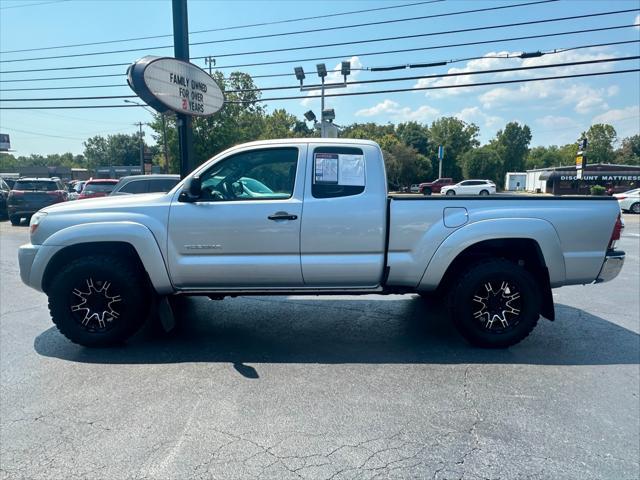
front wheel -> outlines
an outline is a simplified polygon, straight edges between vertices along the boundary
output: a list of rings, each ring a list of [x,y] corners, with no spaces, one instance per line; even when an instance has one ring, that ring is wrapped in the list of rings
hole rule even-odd
[[[640,202],[635,202],[637,203],[632,204],[630,208],[630,211],[635,214],[640,214]]]
[[[73,260],[54,277],[48,292],[50,313],[53,321],[61,333],[74,343],[90,347],[101,347],[114,345],[123,342],[135,333],[146,320],[149,309],[149,294],[145,280],[138,269],[122,258],[104,255],[96,255]]]
[[[505,348],[516,344],[526,338],[536,325],[540,314],[541,293],[536,281],[530,273],[511,261],[500,259],[493,259],[479,262],[473,265],[464,273],[450,293],[449,300],[449,309],[452,321],[461,334],[473,345],[488,348]]]
[[[446,192],[446,196],[452,196],[456,195],[456,192],[453,190],[447,190]]]
[[[422,193],[426,196],[430,196],[432,194],[432,190],[429,188],[425,188]]]
[[[15,216],[11,216],[10,218],[10,222],[12,226],[16,226],[20,225],[21,219],[20,217]]]

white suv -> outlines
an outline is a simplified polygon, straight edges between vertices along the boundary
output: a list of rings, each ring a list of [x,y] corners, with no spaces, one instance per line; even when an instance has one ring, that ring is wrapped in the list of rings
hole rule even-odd
[[[484,196],[496,193],[496,186],[491,180],[465,180],[453,185],[442,187],[441,194],[446,195],[480,195]]]

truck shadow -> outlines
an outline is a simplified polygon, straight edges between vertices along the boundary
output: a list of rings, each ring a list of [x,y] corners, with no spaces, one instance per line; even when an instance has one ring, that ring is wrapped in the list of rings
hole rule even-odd
[[[143,331],[122,347],[103,349],[89,349],[72,344],[54,328],[48,329],[35,339],[34,348],[40,355],[84,363],[123,364],[153,364],[191,362],[230,363],[245,377],[258,378],[257,370],[245,364],[281,363],[462,364],[604,365],[617,364],[638,364],[640,359],[640,335],[606,320],[570,306],[556,304],[557,319],[554,323],[541,319],[533,334],[520,344],[505,350],[488,350],[471,347],[461,338],[447,320],[441,306],[409,295],[341,300],[328,297],[309,297],[290,299],[279,297],[244,297],[214,302],[204,298],[183,299],[178,320],[181,328],[162,337]]]

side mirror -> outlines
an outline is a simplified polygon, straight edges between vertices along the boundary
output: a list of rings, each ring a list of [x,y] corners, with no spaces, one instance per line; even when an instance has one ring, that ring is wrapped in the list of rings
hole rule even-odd
[[[183,189],[179,197],[179,200],[185,202],[194,202],[200,198],[201,194],[201,178],[198,176],[194,176],[188,178],[185,182]]]

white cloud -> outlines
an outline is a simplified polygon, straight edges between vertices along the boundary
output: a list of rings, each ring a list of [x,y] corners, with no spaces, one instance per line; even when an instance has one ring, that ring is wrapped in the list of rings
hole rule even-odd
[[[578,113],[582,114],[597,110],[607,109],[608,105],[603,98],[618,90],[610,88],[612,87],[596,89],[582,83],[567,84],[561,81],[525,83],[513,88],[498,87],[481,94],[479,99],[485,109],[489,109],[516,104],[521,105],[526,103],[537,102],[536,107],[547,108],[572,108]],[[547,102],[542,104],[543,100]]]
[[[385,100],[369,108],[358,110],[354,115],[360,117],[369,117],[385,115],[386,119],[393,120],[399,122],[413,121],[424,122],[435,119],[439,112],[438,110],[428,105],[421,105],[415,111],[408,107],[402,107],[396,102],[385,98]]]
[[[387,99],[382,102],[377,104],[372,107],[359,110],[355,113],[356,116],[367,117],[375,116],[383,113],[387,113],[393,110],[397,110],[399,106],[397,102]]]
[[[329,70],[339,70],[329,72],[325,78],[325,83],[329,84],[334,83],[342,83],[344,79],[340,72],[341,62],[336,64],[333,68],[326,68]],[[355,81],[361,72],[362,64],[358,56],[354,56],[349,59],[351,66],[351,74],[347,77],[348,81]],[[308,107],[313,103],[315,98],[321,96],[321,89],[307,92],[307,97],[301,101],[301,105]],[[345,93],[355,89],[359,86],[353,85],[347,86],[349,87],[338,89],[326,89],[325,94],[334,92],[339,93]],[[306,72],[307,74],[307,80],[315,76],[315,72],[311,73]],[[310,83],[318,83],[319,78],[315,77],[317,78],[308,82]],[[329,98],[325,101],[335,100],[335,98]]]
[[[468,123],[484,124],[486,127],[491,128],[502,124],[505,122],[501,117],[489,115],[483,112],[479,107],[475,106],[476,107],[469,107],[465,108],[459,112],[454,114],[454,116]]]
[[[624,120],[635,118],[640,118],[640,104],[620,109],[612,109],[598,115],[593,118],[592,123],[613,123]]]
[[[638,14],[635,18],[634,23],[636,25],[635,29],[636,28],[640,30],[640,14]]]
[[[558,130],[571,129],[579,129],[580,125],[577,121],[570,117],[562,116],[546,115],[546,116],[536,119],[535,122],[552,131]]]

